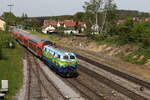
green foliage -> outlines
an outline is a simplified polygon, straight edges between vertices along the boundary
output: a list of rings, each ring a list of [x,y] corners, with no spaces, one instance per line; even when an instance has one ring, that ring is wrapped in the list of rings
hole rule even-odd
[[[9,80],[9,91],[6,97],[6,100],[12,100],[13,96],[18,92],[21,87],[23,83],[23,79],[22,68],[23,64],[22,66],[22,59],[21,61],[23,54],[22,50],[21,48],[17,46],[15,49],[13,49],[3,48],[3,55],[5,55],[5,59],[1,59],[0,62],[0,80],[5,80],[3,79]],[[0,85],[1,87],[1,82]]]
[[[0,61],[3,57],[2,48],[0,46]]]
[[[12,96],[14,96],[22,85],[23,80],[22,79],[23,76],[22,71],[22,59],[21,61],[23,54],[23,53],[20,47],[19,46],[15,46],[17,47],[13,49],[9,49],[10,47],[9,43],[15,44],[15,42],[12,38],[10,33],[6,31],[0,31],[0,71],[1,69],[0,76],[0,80],[5,80],[3,79],[9,80],[9,87],[10,91],[8,93],[6,97],[7,100],[12,100]],[[0,84],[1,86],[1,82]]]
[[[10,33],[6,31],[0,31],[0,47],[5,48],[9,48],[10,47],[9,44],[12,43],[12,45],[15,45],[14,40],[12,38]]]
[[[141,12],[134,10],[116,10],[117,16],[118,14],[119,19],[124,19],[129,17],[133,17],[131,18],[136,17],[142,18],[149,17],[150,17],[149,13]]]
[[[118,37],[119,37],[117,41],[118,41],[122,44],[135,43],[139,44],[138,43],[144,44],[142,45],[145,46],[150,46],[150,22],[140,22],[136,23],[132,21],[134,20],[130,19],[129,20],[128,18],[124,24],[116,25],[110,32],[111,36],[118,35]]]
[[[79,12],[74,15],[74,19],[77,21],[85,21],[86,15],[84,12]]]
[[[2,16],[6,22],[8,26],[9,25],[15,25],[16,23],[16,16],[12,13],[8,12],[4,12],[2,15]]]
[[[85,2],[85,5],[82,7],[84,8],[86,12],[95,13],[97,13],[100,9],[102,2],[101,0],[90,0],[90,2]]]
[[[136,51],[135,51],[127,56],[123,58],[124,60],[132,63],[141,64],[145,64],[146,63],[149,58],[150,60],[150,55],[149,54],[150,52],[150,48],[148,47],[144,47],[146,48],[140,48]],[[140,57],[143,56],[143,57],[141,60]],[[135,59],[134,56],[137,56]]]
[[[117,13],[115,12],[117,12],[116,8],[118,7],[116,5],[113,1],[115,0],[109,0],[107,6],[106,4],[105,9],[107,12],[107,17],[106,18],[107,24],[114,25],[117,18]]]
[[[90,37],[92,40],[101,41],[105,40],[107,37],[106,35],[102,34],[97,34],[95,35],[90,35]]]

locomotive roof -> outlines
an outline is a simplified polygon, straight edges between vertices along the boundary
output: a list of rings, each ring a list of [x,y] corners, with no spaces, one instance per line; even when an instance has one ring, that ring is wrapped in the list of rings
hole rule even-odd
[[[71,52],[69,52],[56,48],[53,47],[49,45],[47,45],[43,47],[46,48],[50,50],[51,50],[57,54],[61,55],[62,56],[68,55],[71,56],[71,55],[75,56],[75,54]]]

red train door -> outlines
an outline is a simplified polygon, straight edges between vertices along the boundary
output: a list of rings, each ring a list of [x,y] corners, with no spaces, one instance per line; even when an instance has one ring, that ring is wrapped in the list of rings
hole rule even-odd
[[[40,56],[42,56],[42,49],[39,47],[37,47],[37,52],[38,56],[42,57]]]

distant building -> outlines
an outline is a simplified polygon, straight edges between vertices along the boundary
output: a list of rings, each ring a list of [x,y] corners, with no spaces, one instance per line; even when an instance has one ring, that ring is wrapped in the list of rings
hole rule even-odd
[[[54,27],[57,27],[58,22],[57,21],[49,20],[44,20],[43,26],[49,26],[50,25]]]
[[[50,25],[46,26],[45,27],[43,26],[42,28],[42,32],[46,34],[51,33],[53,33],[56,29],[54,26]]]
[[[0,20],[0,30],[3,30],[4,31],[6,27],[6,23],[1,17]]]
[[[64,20],[64,28],[75,28],[77,26],[77,22],[73,20]]]
[[[58,27],[64,27],[64,21],[58,21],[57,26]]]
[[[84,31],[86,27],[86,23],[84,22],[79,22],[72,20],[57,21],[51,20],[44,20],[42,32],[44,33],[49,32],[47,30],[49,29],[50,31],[52,27],[52,31],[53,29],[56,30],[58,28],[64,28],[64,30],[65,28],[64,33],[77,33],[80,31],[76,29],[79,28],[80,28],[82,32]]]
[[[85,22],[78,22],[79,27],[81,28],[81,32],[84,32],[87,27]]]
[[[150,22],[150,16],[149,18],[145,18],[145,21]]]
[[[127,21],[125,20],[118,20],[117,23],[117,25],[123,24]]]

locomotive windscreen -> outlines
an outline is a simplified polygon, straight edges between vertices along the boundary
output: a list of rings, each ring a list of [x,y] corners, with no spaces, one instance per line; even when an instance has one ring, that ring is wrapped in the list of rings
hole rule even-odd
[[[45,41],[45,45],[53,45],[55,44],[50,41]]]

